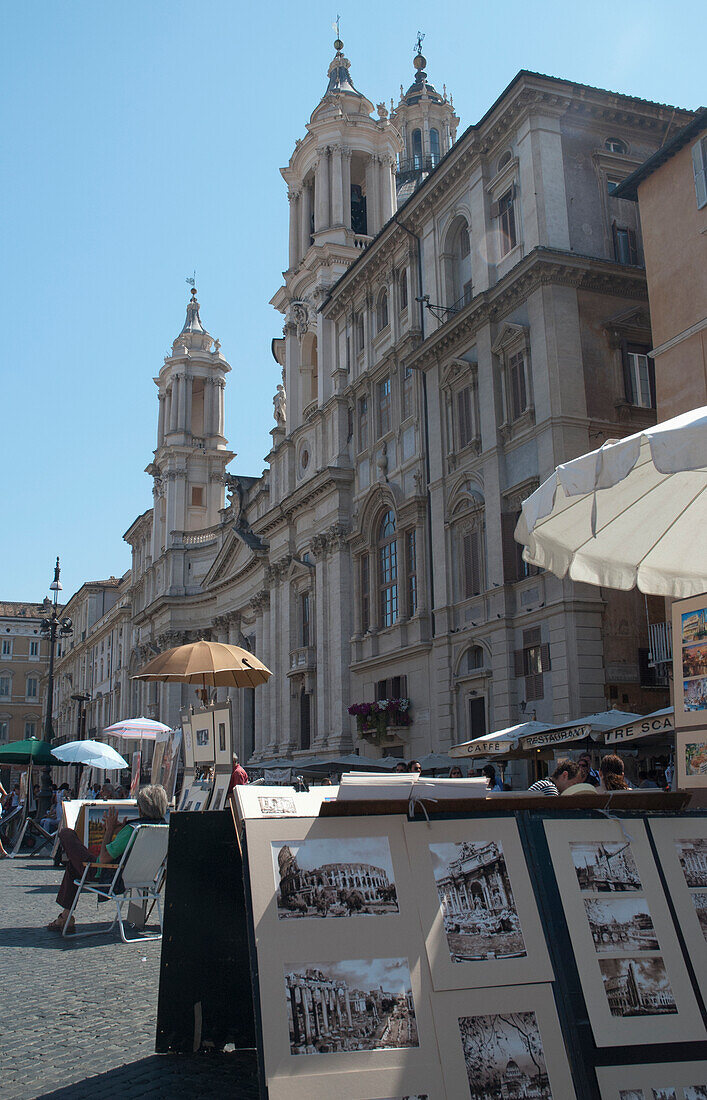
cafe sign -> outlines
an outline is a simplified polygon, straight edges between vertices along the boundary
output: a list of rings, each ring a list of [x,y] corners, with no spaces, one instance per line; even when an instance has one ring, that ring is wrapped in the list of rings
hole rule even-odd
[[[522,748],[527,749],[538,749],[552,746],[566,742],[584,739],[590,736],[592,731],[592,726],[587,724],[560,728],[537,733],[522,738]]]
[[[497,740],[490,740],[472,741],[456,750],[452,755],[457,756],[461,755],[461,751],[462,747],[464,755],[471,756],[477,756],[500,755],[513,751],[516,747],[517,742],[515,738],[512,740],[501,739]]]
[[[674,717],[672,713],[651,717],[649,716],[639,721],[607,731],[604,742],[608,745],[620,744],[658,733],[674,731]]]

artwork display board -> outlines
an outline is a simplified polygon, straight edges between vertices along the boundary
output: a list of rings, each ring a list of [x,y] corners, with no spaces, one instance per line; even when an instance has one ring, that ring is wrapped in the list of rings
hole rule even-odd
[[[233,794],[237,819],[240,827],[247,819],[259,818],[266,819],[274,819],[294,817],[314,817],[318,815],[323,803],[335,801],[338,793],[338,786],[325,786],[315,787],[306,792],[297,791],[292,787],[246,784],[235,786]]]
[[[649,827],[655,843],[672,902],[678,915],[680,927],[686,944],[688,955],[696,973],[701,976],[707,975],[707,818],[687,814],[679,818],[657,818],[650,821]]]
[[[191,726],[191,719],[190,712],[181,715],[181,722],[183,738],[183,748],[184,754],[185,774],[193,774],[195,760],[194,762],[193,740]]]
[[[679,729],[692,726],[707,726],[707,594],[684,600],[675,601],[672,606],[674,690],[675,702],[675,728]]]
[[[552,969],[516,822],[513,817],[483,817],[456,820],[406,823],[405,834],[411,863],[415,872],[423,933],[435,990],[498,986],[552,980]]]
[[[179,811],[190,812],[224,808],[232,769],[233,744],[230,702],[226,702],[195,710],[191,707],[181,714],[181,731],[184,749],[185,768],[182,788],[179,800]]]
[[[402,816],[338,820],[315,818],[246,820],[245,829],[261,1012],[262,1053],[270,1100],[311,1100],[354,1095],[372,1100],[402,1097],[401,1080],[409,1095],[446,1096],[440,1085],[439,1056],[430,1000],[431,984],[415,900],[415,885],[408,860]]]
[[[675,752],[677,783],[678,788],[704,788],[707,784],[707,727],[697,729],[681,729],[676,731],[675,738]]]
[[[108,800],[96,802],[84,802],[77,816],[76,830],[82,838],[84,844],[89,848],[96,845],[101,845],[103,837],[103,822],[108,808],[114,806],[118,808],[118,822],[116,832],[120,830],[128,821],[136,820],[140,815],[135,800]]]
[[[186,774],[180,798],[179,812],[198,812],[207,810],[212,790],[212,780],[196,780],[192,777],[188,778]]]
[[[707,1036],[650,846],[645,825],[641,819],[607,820],[545,820],[545,833],[595,1041],[600,1047],[655,1043],[657,1033],[663,1043],[707,1040]]]
[[[151,783],[163,786],[171,803],[174,799],[182,738],[182,728],[168,732],[164,738],[155,741],[151,770]]]
[[[598,1067],[596,1073],[602,1100],[707,1100],[707,1062],[702,1061],[692,1062],[658,1063],[604,1067]]]
[[[448,1097],[475,1100],[510,1097],[531,1097],[535,1100],[575,1100],[575,1093],[552,991],[550,985],[525,985],[435,994],[433,1001],[444,1081]]]

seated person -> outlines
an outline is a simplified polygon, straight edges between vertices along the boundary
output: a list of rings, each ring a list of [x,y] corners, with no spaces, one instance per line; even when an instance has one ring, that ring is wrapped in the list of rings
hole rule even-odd
[[[569,759],[565,759],[560,761],[550,778],[559,792],[560,796],[586,793],[597,794],[597,790],[591,783],[583,781],[582,774],[578,763]]]
[[[62,819],[62,803],[69,793],[69,787],[68,783],[64,783],[57,790],[53,796],[51,805],[47,815],[40,823],[41,828],[50,833],[55,833],[59,827]]]
[[[115,864],[119,862],[132,840],[135,828],[142,823],[163,824],[168,805],[167,796],[163,786],[151,785],[141,789],[137,796],[139,819],[124,823],[122,828],[118,830],[118,807],[109,807],[104,817],[104,835],[98,859],[94,860],[93,854],[81,841],[74,830],[63,827],[59,832],[59,839],[68,861],[56,900],[62,908],[60,915],[46,927],[50,930],[63,931],[78,889],[74,881],[82,877],[85,863]],[[75,922],[73,916],[66,933],[71,934],[75,932]]]
[[[602,779],[602,785],[603,789],[609,792],[614,791],[621,791],[632,790],[631,786],[626,780],[624,773],[624,765],[622,760],[618,755],[610,754],[602,758],[600,764],[600,768]]]

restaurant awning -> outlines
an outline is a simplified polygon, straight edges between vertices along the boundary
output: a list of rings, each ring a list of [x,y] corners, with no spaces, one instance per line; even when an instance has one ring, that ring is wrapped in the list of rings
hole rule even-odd
[[[627,724],[621,724],[605,732],[605,746],[617,746],[648,738],[671,734],[674,730],[674,707],[667,707],[653,712]]]
[[[532,720],[527,722],[515,725],[502,730],[487,734],[453,747],[449,751],[450,756],[456,758],[507,756],[518,750],[522,736],[537,734],[551,728],[548,724]]]
[[[525,750],[551,748],[556,745],[585,740],[593,736],[596,741],[600,735],[620,722],[625,724],[639,720],[641,716],[634,713],[611,710],[603,712],[599,712],[573,721],[546,727],[543,731],[533,732],[521,738],[521,747]]]

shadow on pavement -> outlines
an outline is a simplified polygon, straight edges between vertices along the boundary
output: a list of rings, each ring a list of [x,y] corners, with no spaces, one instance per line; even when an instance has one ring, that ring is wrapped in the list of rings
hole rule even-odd
[[[254,1052],[236,1052],[231,1054],[210,1052],[194,1055],[154,1055],[53,1091],[35,1095],[34,1100],[93,1100],[99,1097],[119,1096],[125,1098],[142,1096],[171,1098],[221,1095],[233,1100],[258,1100],[257,1068]]]
[[[44,927],[31,928],[23,927],[0,928],[0,949],[4,947],[30,947],[62,950],[104,947],[108,944],[120,944],[119,934],[116,928],[111,932],[100,932],[87,938],[63,937],[57,932],[50,932]],[[91,925],[77,925],[79,932],[94,931]],[[140,940],[132,944],[121,945],[127,950],[131,947],[140,948]],[[146,941],[145,946],[157,941]]]

